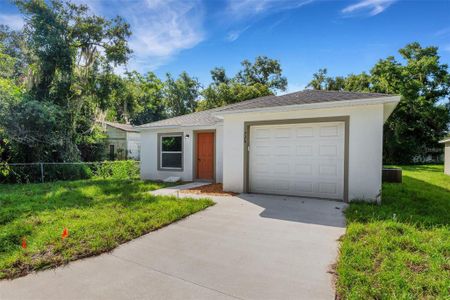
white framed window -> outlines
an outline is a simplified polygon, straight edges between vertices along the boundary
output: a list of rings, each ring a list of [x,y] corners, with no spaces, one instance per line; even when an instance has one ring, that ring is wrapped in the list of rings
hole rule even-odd
[[[183,170],[183,135],[184,134],[180,133],[172,134],[161,134],[159,137],[159,168],[166,170]]]

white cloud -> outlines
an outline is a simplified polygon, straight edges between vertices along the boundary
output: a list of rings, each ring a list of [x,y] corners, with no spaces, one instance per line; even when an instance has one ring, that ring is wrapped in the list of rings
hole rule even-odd
[[[96,1],[82,0],[72,0],[79,4],[87,4],[95,14],[111,18],[117,15],[123,16],[130,25],[132,34],[129,41],[129,45],[133,52],[127,67],[130,70],[137,70],[141,72],[146,72],[155,69],[168,62],[182,50],[192,48],[204,39],[203,23],[204,15],[204,7],[200,0],[141,0],[137,1],[121,0],[100,0]],[[125,67],[117,68],[118,72],[124,71]]]
[[[441,37],[445,36],[450,35],[450,27],[446,28],[444,28],[440,30],[436,31],[434,35],[437,36]]]
[[[342,8],[342,13],[345,14],[353,14],[359,12],[368,12],[370,16],[374,16],[379,14],[385,10],[395,2],[397,0],[363,0],[356,3],[348,6],[343,9]]]
[[[247,30],[260,19],[266,16],[288,10],[296,9],[301,7],[314,1],[315,0],[291,0],[287,1],[273,0],[228,0],[224,14],[223,19],[231,23],[235,27],[227,32],[226,40],[232,42],[238,39],[242,33],[243,33]]]
[[[232,16],[236,18],[244,18],[262,14],[267,13],[271,14],[285,10],[298,8],[310,3],[314,0],[292,0],[288,1],[272,0],[229,0],[227,6],[227,13]]]
[[[127,9],[123,14],[131,25],[131,29],[133,34],[130,40],[130,46],[134,52],[131,66],[140,69],[154,69],[170,60],[175,55],[184,49],[192,48],[204,39],[203,27],[203,7],[199,1],[162,1],[148,0],[144,3],[139,2],[137,5],[126,5]]]
[[[7,25],[12,29],[14,30],[18,30],[22,29],[24,25],[24,21],[23,17],[19,14],[0,14],[0,24]]]
[[[238,39],[242,33],[243,33],[251,26],[247,26],[241,29],[233,30],[229,32],[228,33],[226,39],[227,41],[232,42]]]

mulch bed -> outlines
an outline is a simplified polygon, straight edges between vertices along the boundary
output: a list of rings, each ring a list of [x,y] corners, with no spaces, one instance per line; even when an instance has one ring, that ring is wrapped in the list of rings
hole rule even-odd
[[[222,196],[233,196],[237,195],[237,193],[229,192],[224,192],[223,189],[223,185],[220,183],[216,183],[214,184],[210,184],[192,188],[184,190],[180,190],[180,193],[184,193],[199,194],[203,195]]]

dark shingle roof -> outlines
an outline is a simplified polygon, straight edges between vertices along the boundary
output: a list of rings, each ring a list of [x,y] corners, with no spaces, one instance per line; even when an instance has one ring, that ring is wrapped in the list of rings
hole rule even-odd
[[[204,126],[213,125],[221,120],[213,115],[218,112],[231,112],[243,110],[266,108],[281,106],[308,104],[326,102],[333,102],[351,100],[365,99],[385,97],[390,97],[394,95],[375,93],[347,92],[341,91],[329,91],[306,90],[278,96],[273,95],[261,97],[233,104],[222,107],[194,113],[146,124],[139,126],[141,128],[147,128],[173,126]]]
[[[215,108],[217,109],[212,109],[193,113],[185,115],[175,117],[167,119],[146,124],[140,125],[139,128],[145,128],[173,126],[206,126],[213,125],[221,120],[211,114],[220,110],[220,108]]]
[[[296,92],[278,96],[270,96],[262,97],[245,101],[232,105],[223,107],[222,112],[230,111],[254,109],[270,107],[283,106],[329,102],[364,99],[386,97],[393,96],[388,94],[372,93],[351,92],[337,91],[303,90],[305,91]]]

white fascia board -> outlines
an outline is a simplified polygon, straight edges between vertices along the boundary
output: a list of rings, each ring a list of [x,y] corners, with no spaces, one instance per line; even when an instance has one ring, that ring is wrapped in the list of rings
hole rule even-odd
[[[445,143],[450,142],[450,137],[448,138],[446,138],[438,142],[441,143]]]
[[[210,129],[214,129],[218,126],[222,126],[223,124],[223,122],[222,121],[212,125],[172,125],[158,126],[144,127],[140,127],[139,129],[140,131],[145,130],[154,130],[156,131],[168,129],[174,129],[178,128],[183,129],[190,128],[198,130],[204,129],[206,130]]]
[[[216,113],[213,113],[214,117],[223,118],[224,115],[228,115],[245,113],[262,112],[279,112],[295,110],[300,109],[304,110],[311,109],[320,109],[333,108],[353,106],[372,105],[380,104],[393,103],[397,104],[401,98],[400,96],[394,96],[390,97],[370,98],[363,99],[353,100],[344,100],[329,102],[324,102],[304,104],[291,105],[283,106],[279,106],[259,108],[238,110],[232,111],[220,111]]]

